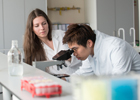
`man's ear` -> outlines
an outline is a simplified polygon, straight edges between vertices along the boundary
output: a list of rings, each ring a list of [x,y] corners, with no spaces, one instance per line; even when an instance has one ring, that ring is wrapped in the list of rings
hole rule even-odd
[[[89,39],[88,41],[87,39],[87,47],[92,47],[94,45],[93,41]]]

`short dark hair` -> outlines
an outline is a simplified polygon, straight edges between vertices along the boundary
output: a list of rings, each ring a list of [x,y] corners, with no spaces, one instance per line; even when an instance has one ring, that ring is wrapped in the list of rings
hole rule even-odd
[[[85,24],[72,24],[68,26],[68,30],[65,32],[65,36],[63,38],[63,42],[64,44],[69,43],[74,43],[74,42],[78,44],[78,45],[82,45],[82,46],[86,47],[87,41],[88,39],[89,41],[89,39],[93,41],[94,44],[96,39],[96,34],[94,32],[91,28],[91,27]]]

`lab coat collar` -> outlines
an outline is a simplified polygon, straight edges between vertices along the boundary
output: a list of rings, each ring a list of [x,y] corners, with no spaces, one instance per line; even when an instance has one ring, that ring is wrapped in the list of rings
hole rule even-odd
[[[54,38],[58,39],[59,35],[56,34],[58,34],[57,31],[53,30],[52,33],[52,38]]]
[[[95,35],[96,33],[96,38],[94,46],[94,56],[95,58],[97,53],[95,52],[98,51],[100,43],[99,39],[100,41],[99,36],[99,35],[98,31],[94,30]]]
[[[58,48],[59,44],[58,37],[59,39],[59,36],[54,34],[52,34],[52,38],[54,50],[52,51],[55,51],[56,54],[58,52],[56,52]],[[49,47],[43,42],[40,44],[42,44],[45,49],[45,46],[47,46],[49,50],[50,49],[53,50]]]
[[[102,44],[102,40],[109,35],[104,34],[101,32],[97,30],[94,30],[95,35],[96,33],[96,38],[94,46],[94,55],[96,58],[97,53],[100,48],[100,47]]]
[[[57,32],[56,34],[52,34],[52,39],[54,47],[54,50],[57,51],[59,50],[57,50],[58,48],[60,43],[59,42],[61,41],[58,41],[59,37],[57,34],[56,36]]]

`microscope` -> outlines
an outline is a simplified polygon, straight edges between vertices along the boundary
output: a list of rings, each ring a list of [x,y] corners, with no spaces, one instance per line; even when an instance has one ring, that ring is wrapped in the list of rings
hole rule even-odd
[[[53,65],[57,65],[57,70],[60,70],[60,67],[62,69],[63,64],[66,68],[68,66],[65,64],[65,60],[69,60],[67,59],[71,58],[71,56],[74,51],[69,49],[67,50],[62,50],[59,52],[54,56],[53,57],[52,59],[54,60],[46,61],[34,61],[32,64],[33,66],[44,71],[45,71],[46,67],[53,66]]]
[[[63,63],[59,64],[57,64],[57,67],[58,71],[60,67],[62,70],[62,66],[63,64],[66,68],[67,67],[65,63],[65,60],[69,60],[67,59],[71,58],[71,54],[75,51],[69,49],[67,50],[62,50],[55,55],[52,59],[54,60],[63,61]]]

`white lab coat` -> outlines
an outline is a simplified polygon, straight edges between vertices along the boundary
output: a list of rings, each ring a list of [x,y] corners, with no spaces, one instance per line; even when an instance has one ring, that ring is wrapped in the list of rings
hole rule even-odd
[[[53,30],[52,33],[52,38],[54,49],[53,51],[49,46],[47,46],[44,42],[43,45],[44,49],[46,54],[47,60],[52,60],[52,57],[60,51],[63,50],[67,50],[69,49],[67,44],[64,44],[62,43],[64,34],[65,34],[64,31],[60,30]],[[68,67],[64,67],[63,65],[63,68],[59,70],[57,70],[57,66],[56,65],[49,67],[46,68],[46,70],[48,73],[55,74],[67,74],[69,75],[75,72],[81,65],[82,64],[80,60],[79,60],[74,56],[72,55],[71,63],[70,64],[67,60],[66,65],[67,63]]]
[[[98,76],[101,75],[111,75],[120,74],[124,74],[128,73],[128,72],[133,70],[134,71],[140,71],[140,56],[134,49],[130,44],[123,40],[119,38],[111,36],[108,35],[98,31],[95,31],[96,37],[96,39],[94,47],[94,56],[89,56],[88,59],[91,67],[90,67],[86,68],[83,69],[84,66],[73,74],[76,74],[81,75],[81,72],[84,70],[90,73],[91,73],[93,71],[94,74]],[[91,68],[92,68],[92,70],[91,72]]]

